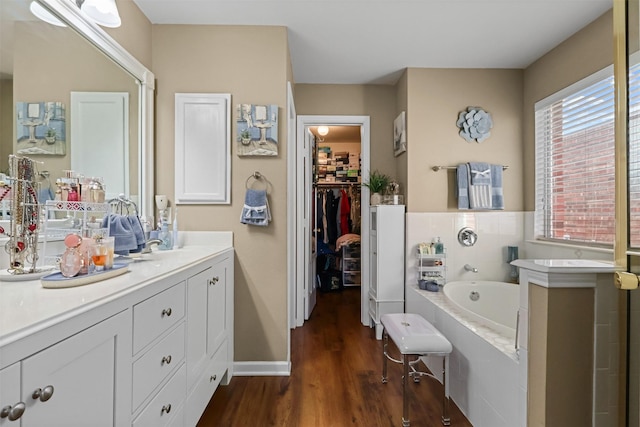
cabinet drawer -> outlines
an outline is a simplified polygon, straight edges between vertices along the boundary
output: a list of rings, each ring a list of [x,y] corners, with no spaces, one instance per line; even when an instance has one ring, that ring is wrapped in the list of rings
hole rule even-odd
[[[132,405],[134,412],[153,390],[173,371],[175,367],[180,365],[184,359],[185,345],[184,347],[185,333],[185,325],[184,322],[172,331],[165,337],[151,348],[133,364],[133,382]]]
[[[186,390],[186,369],[184,363],[180,368],[133,422],[133,427],[145,427],[149,426],[158,427],[166,426],[171,424],[182,425],[181,421],[173,423],[176,412],[180,413]]]
[[[133,319],[133,353],[135,354],[164,332],[183,318],[185,310],[185,281],[174,286],[134,306]]]
[[[360,259],[358,258],[344,258],[343,261],[343,271],[359,271],[360,269]]]
[[[356,272],[352,271],[350,272],[346,271],[344,272],[343,273],[343,285],[346,286],[360,285],[361,283],[361,275],[359,271]]]
[[[216,352],[203,372],[200,378],[188,392],[187,406],[186,411],[186,425],[190,426],[195,425],[204,411],[214,393],[221,381],[229,365],[227,348],[228,342],[226,339]]]

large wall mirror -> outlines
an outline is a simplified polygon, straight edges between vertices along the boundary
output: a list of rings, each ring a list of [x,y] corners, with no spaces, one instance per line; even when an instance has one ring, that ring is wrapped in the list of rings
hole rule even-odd
[[[58,26],[39,20],[29,10],[32,0],[1,0],[0,5],[0,173],[8,169],[8,154],[23,154],[41,162],[41,170],[49,171],[49,179],[43,178],[42,188],[55,187],[56,178],[64,176],[65,170],[73,170],[86,176],[102,176],[105,180],[108,196],[123,194],[138,203],[140,215],[153,215],[153,74],[94,23],[87,20],[74,3],[67,0],[37,0],[38,4],[48,10],[66,26]]]

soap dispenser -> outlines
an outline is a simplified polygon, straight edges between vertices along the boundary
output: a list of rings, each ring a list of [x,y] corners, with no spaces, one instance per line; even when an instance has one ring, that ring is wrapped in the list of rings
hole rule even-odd
[[[161,228],[159,232],[158,237],[161,242],[158,246],[158,250],[169,250],[173,248],[173,243],[172,234],[169,230],[167,221],[162,221]]]

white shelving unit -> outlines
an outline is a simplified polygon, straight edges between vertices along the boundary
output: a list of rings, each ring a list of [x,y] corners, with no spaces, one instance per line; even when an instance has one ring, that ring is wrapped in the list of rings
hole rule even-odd
[[[446,282],[446,254],[423,254],[417,253],[417,262],[418,280],[424,279],[425,280],[434,280],[440,285],[444,285]]]
[[[344,287],[355,286],[361,286],[361,248],[359,244],[355,245],[343,245],[341,250],[342,252],[341,262],[342,266],[342,282]]]
[[[382,339],[382,327],[380,321],[382,315],[390,313],[404,313],[404,283],[405,261],[405,205],[380,205],[370,207],[370,246],[369,251],[370,268],[369,313],[372,323],[376,330],[376,339]]]

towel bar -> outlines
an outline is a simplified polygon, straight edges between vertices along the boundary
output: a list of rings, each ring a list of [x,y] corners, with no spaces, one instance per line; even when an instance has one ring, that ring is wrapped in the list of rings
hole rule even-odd
[[[439,171],[443,169],[448,170],[456,170],[457,168],[457,166],[433,166],[431,169],[435,172]],[[504,165],[502,166],[503,170],[506,170],[510,167],[506,165]]]

